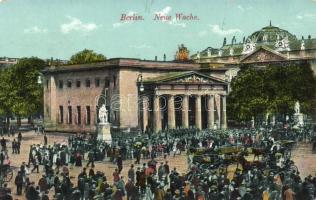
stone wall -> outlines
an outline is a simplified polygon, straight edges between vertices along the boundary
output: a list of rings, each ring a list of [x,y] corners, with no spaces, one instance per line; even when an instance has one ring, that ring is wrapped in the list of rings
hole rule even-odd
[[[44,84],[50,85],[44,87],[44,118],[47,129],[53,131],[76,132],[92,132],[96,130],[97,114],[97,110],[98,98],[105,93],[104,92],[105,79],[109,80],[110,86],[109,84],[108,101],[109,101],[111,95],[115,93],[119,86],[114,87],[114,76],[118,77],[117,70],[99,70],[95,71],[75,72],[62,73],[46,76]],[[67,123],[68,116],[68,106],[72,106],[72,124]],[[86,106],[90,106],[90,117],[91,115],[90,125],[85,123],[87,119],[86,112]],[[81,124],[78,124],[77,115],[77,106],[81,106]],[[60,106],[63,106],[63,123],[60,122]],[[59,88],[59,81],[63,80],[63,89]],[[100,83],[99,87],[96,86],[96,78],[100,79]],[[90,79],[90,87],[86,87],[86,80]],[[70,89],[67,84],[68,81],[72,81]],[[80,87],[77,87],[77,80],[80,80]]]

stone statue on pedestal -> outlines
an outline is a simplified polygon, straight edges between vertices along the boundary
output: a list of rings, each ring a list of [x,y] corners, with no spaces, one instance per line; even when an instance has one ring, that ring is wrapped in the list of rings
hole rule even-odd
[[[294,109],[295,113],[294,114],[294,120],[295,124],[294,128],[295,127],[303,126],[304,124],[304,116],[300,111],[300,105],[298,101],[295,104]]]
[[[107,110],[105,105],[103,104],[99,110],[99,115],[98,115],[100,122],[100,124],[107,124],[108,122],[108,110]]]
[[[99,140],[102,140],[111,143],[112,140],[111,135],[111,126],[109,122],[108,121],[108,109],[107,111],[106,107],[104,103],[99,110],[98,119],[99,117],[100,122],[97,127],[98,137]]]
[[[298,101],[295,103],[294,109],[296,114],[299,114],[300,112],[300,105]]]

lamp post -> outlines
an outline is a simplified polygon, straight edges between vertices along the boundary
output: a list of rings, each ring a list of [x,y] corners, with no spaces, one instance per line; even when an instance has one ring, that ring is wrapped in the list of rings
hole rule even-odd
[[[140,98],[140,100],[142,100],[141,97],[141,93],[144,92],[143,77],[141,72],[140,74],[138,74],[137,80],[139,88],[137,89],[139,89],[138,98]],[[139,126],[142,133],[144,132],[145,127],[143,127],[144,125],[143,121],[141,117],[141,110],[140,105],[144,106],[142,101],[138,101],[142,103],[138,103],[139,107],[138,105],[138,112]]]
[[[41,88],[42,90],[43,88],[42,89],[43,84],[43,79],[44,75],[40,72],[38,72],[37,79],[37,83]],[[42,115],[40,115],[40,119],[42,119]]]
[[[142,92],[144,91],[143,78],[143,77],[141,72],[138,76],[137,80],[138,80],[139,83],[140,81],[139,91]]]

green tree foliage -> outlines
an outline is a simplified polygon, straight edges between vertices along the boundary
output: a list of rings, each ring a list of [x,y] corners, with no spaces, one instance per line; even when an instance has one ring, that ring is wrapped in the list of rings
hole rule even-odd
[[[40,71],[46,67],[46,63],[42,60],[38,58],[33,57],[31,58],[23,58],[19,60],[17,64],[0,72],[0,102],[1,100],[0,108],[1,114],[7,116],[13,114],[19,117],[28,117],[35,114],[42,112],[43,108],[43,91],[42,86],[37,83],[38,76]]]
[[[263,116],[268,113],[282,114],[282,116],[294,114],[294,105],[296,101],[299,101],[302,108],[302,112],[308,114],[312,113],[312,105],[316,96],[316,80],[313,74],[313,72],[309,64],[304,63],[302,64],[292,64],[284,66],[270,65],[263,69],[260,69],[248,66],[249,67],[242,67],[237,77],[232,81],[231,86],[232,91],[229,95],[228,100],[228,112],[230,118],[239,121],[247,121],[253,117]]]
[[[70,60],[70,64],[79,64],[90,63],[95,62],[102,61],[106,60],[106,57],[104,55],[95,53],[93,50],[84,49],[84,50],[77,53],[72,56],[71,56]]]

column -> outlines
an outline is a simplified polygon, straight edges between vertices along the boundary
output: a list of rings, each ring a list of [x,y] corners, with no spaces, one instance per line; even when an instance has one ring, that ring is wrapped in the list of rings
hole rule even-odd
[[[202,122],[201,107],[201,96],[199,95],[198,94],[195,98],[195,124],[197,129],[201,130],[202,128]]]
[[[217,95],[215,96],[216,110],[218,122],[216,124],[216,129],[220,129],[221,127],[221,120],[222,122],[221,117],[221,96]]]
[[[144,130],[145,132],[148,125],[148,117],[149,105],[149,101],[147,96],[143,96],[142,98],[143,110],[143,132]]]
[[[156,133],[160,131],[161,129],[162,124],[161,123],[161,117],[160,106],[160,102],[159,98],[161,98],[157,95],[155,95],[154,98],[154,107],[153,112],[154,116],[153,118],[154,128],[154,132]]]
[[[175,129],[175,110],[174,99],[174,95],[169,95],[168,98],[168,129]]]
[[[222,118],[221,127],[222,129],[226,129],[227,127],[227,123],[226,108],[226,95],[222,95],[221,98],[222,96]]]
[[[208,127],[209,129],[213,129],[214,127],[214,95],[209,95],[208,98]]]
[[[188,114],[189,110],[189,99],[188,95],[184,95],[183,97],[182,106],[182,127],[185,128],[189,128],[189,112]]]

